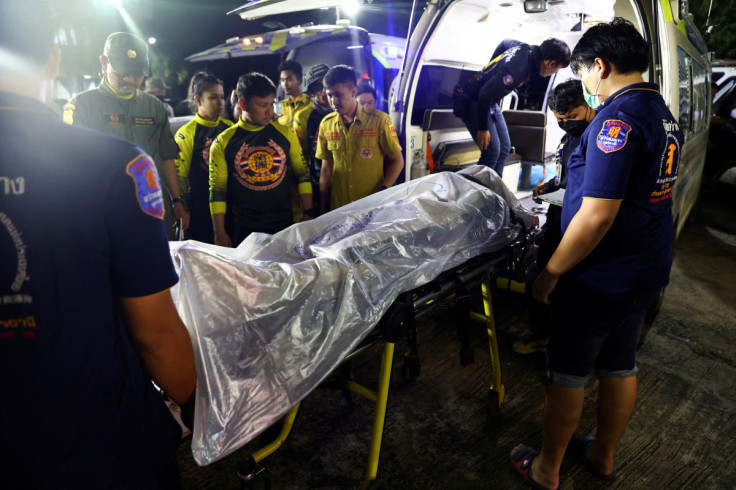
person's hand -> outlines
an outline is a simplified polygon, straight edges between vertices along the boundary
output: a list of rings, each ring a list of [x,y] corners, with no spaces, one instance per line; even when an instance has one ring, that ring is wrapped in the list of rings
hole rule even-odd
[[[181,202],[176,202],[173,207],[173,211],[174,215],[177,220],[181,220],[182,224],[182,230],[186,230],[188,228],[190,219],[190,213],[186,210]]]
[[[300,221],[303,222],[308,221],[313,219],[313,217],[309,216],[306,214],[302,214],[302,217]]]
[[[559,278],[558,275],[551,272],[545,267],[539,275],[533,284],[532,295],[534,300],[546,304],[550,304],[549,296],[555,288]]]
[[[539,195],[545,194],[549,192],[549,188],[542,186],[535,186],[533,190],[533,199],[537,204],[541,204],[542,200],[541,199],[537,199]]]
[[[486,150],[491,140],[491,136],[489,131],[478,131],[476,140],[478,145],[481,150]]]
[[[215,245],[226,247],[234,247],[231,239],[227,233],[223,231],[224,232],[215,232]]]

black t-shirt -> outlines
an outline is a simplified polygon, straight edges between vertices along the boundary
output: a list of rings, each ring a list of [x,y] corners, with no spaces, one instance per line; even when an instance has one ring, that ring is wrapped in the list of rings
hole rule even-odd
[[[35,100],[0,91],[0,130],[5,141],[0,150],[0,369],[2,400],[0,404],[0,479],[4,488],[151,488],[159,485],[159,469],[170,462],[182,433],[156,392],[135,348],[116,302],[116,297],[141,297],[165,290],[177,282],[163,225],[163,200],[156,170],[151,159],[132,143],[94,131],[66,126],[54,112]]]

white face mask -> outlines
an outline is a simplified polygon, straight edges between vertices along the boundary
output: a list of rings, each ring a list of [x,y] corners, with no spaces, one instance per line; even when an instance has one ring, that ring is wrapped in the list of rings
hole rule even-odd
[[[595,93],[591,94],[587,89],[585,85],[581,80],[583,91],[584,99],[591,108],[595,110],[600,106],[600,100],[598,90],[601,81],[600,77],[594,91]],[[592,68],[588,71],[592,70]]]

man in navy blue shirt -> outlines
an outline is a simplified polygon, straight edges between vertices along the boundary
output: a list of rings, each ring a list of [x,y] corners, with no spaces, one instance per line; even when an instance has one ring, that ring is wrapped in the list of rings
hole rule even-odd
[[[60,51],[52,42],[55,32],[48,3],[41,0],[0,3],[0,130],[4,136],[0,157],[0,229],[0,390],[3,396],[0,405],[0,479],[3,488],[168,488],[177,486],[176,450],[182,433],[151,382],[151,378],[174,400],[182,404],[192,395],[196,380],[191,342],[168,291],[178,280],[172,264],[163,223],[163,198],[154,162],[138,147],[122,139],[66,125],[39,97],[58,71]]]
[[[560,69],[569,65],[570,51],[568,46],[561,40],[551,38],[546,40],[539,46],[534,46],[508,39],[501,42],[494,52],[488,64],[479,73],[456,88],[453,100],[455,115],[462,119],[481,151],[481,156],[478,163],[490,167],[501,177],[510,148],[510,141],[504,118],[498,104],[510,92],[525,85],[534,77],[549,77]]]
[[[615,479],[614,452],[632,414],[636,397],[636,348],[645,314],[658,290],[668,283],[674,232],[671,200],[684,137],[655,84],[645,83],[642,76],[649,63],[649,46],[631,23],[619,18],[592,27],[584,34],[572,53],[572,68],[581,76],[586,102],[599,113],[584,132],[580,145],[568,162],[568,183],[562,209],[562,241],[533,286],[535,299],[552,304],[552,327],[548,350],[549,361],[542,450],[538,455],[532,448],[519,445],[512,450],[512,462],[524,477],[545,488],[559,487],[559,469],[566,450],[575,455],[601,480]],[[573,436],[582,412],[585,385],[594,367],[600,379],[598,398],[598,429],[595,436]]]

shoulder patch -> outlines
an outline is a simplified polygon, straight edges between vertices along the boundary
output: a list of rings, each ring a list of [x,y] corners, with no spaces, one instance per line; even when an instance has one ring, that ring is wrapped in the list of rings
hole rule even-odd
[[[164,209],[163,196],[156,168],[151,158],[146,155],[141,155],[129,163],[126,168],[126,173],[131,176],[135,184],[136,197],[139,205],[142,211],[149,215],[162,220],[164,216]]]
[[[610,153],[621,149],[626,145],[628,136],[631,129],[631,125],[619,120],[605,120],[597,138],[597,145],[599,149],[606,153]]]
[[[185,138],[186,140],[186,136],[180,132],[177,132],[176,134],[176,138],[184,140]]]
[[[513,77],[509,74],[508,74],[503,77],[503,84],[509,86],[507,85],[511,85],[514,82]]]

